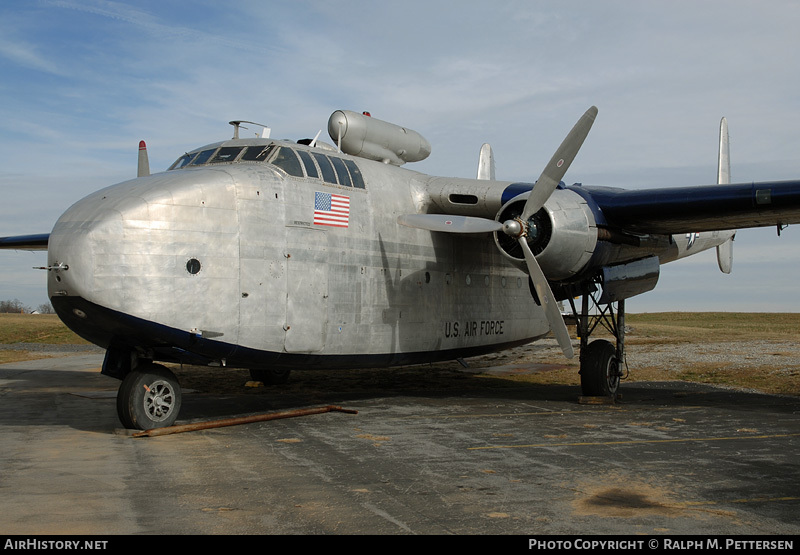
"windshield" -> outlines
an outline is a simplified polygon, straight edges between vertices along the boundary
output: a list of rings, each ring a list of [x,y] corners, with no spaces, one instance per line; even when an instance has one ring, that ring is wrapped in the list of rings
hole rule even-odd
[[[365,189],[365,182],[360,170],[354,161],[319,152],[300,150],[272,143],[266,145],[232,146],[213,147],[191,153],[185,153],[168,169],[173,170],[188,167],[225,163],[264,162],[271,164],[293,177],[317,179],[329,184],[360,189]]]
[[[177,160],[168,168],[169,170],[178,169],[182,168],[189,164],[196,154],[197,153],[191,153],[193,154],[186,153]]]

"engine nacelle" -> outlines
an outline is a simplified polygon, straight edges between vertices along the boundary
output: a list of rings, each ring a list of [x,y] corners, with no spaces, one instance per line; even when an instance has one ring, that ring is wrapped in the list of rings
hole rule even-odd
[[[331,115],[328,124],[328,131],[331,138],[344,153],[399,166],[407,162],[414,162],[423,160],[431,154],[431,147],[428,141],[417,132],[365,115],[350,111],[338,110]]]
[[[579,195],[566,189],[556,189],[542,208],[531,219],[532,224],[528,239],[528,243],[546,277],[553,282],[567,280],[582,270],[592,256],[597,242],[597,231],[596,222],[587,202]],[[516,239],[501,232],[495,232],[495,241],[502,253],[521,269],[525,270],[526,266],[523,252]],[[519,217],[522,212],[529,193],[523,193],[505,204],[498,213],[496,220],[502,222]]]

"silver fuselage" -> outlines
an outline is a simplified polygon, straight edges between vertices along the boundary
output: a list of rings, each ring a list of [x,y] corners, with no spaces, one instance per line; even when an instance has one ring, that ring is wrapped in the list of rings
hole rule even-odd
[[[82,199],[61,216],[50,235],[48,291],[57,313],[75,332],[104,347],[121,347],[145,358],[258,368],[344,367],[390,365],[450,359],[502,349],[543,337],[550,329],[544,313],[530,294],[527,275],[501,252],[491,235],[457,235],[431,232],[398,225],[398,215],[433,212],[495,218],[521,184],[484,180],[439,178],[322,148],[264,139],[237,139],[198,149],[199,153],[216,149],[215,163],[201,163],[113,185]],[[714,246],[725,240],[715,232],[693,237],[689,250],[682,239],[666,238],[643,249],[600,241],[591,208],[578,192],[564,188],[555,191],[545,206],[561,234],[537,257],[548,275],[567,280],[588,269],[654,255],[663,263]],[[261,149],[271,144],[282,153],[317,153],[311,168],[285,170],[278,162],[244,160],[239,148]],[[335,195],[347,205],[335,226],[316,216],[322,200]],[[361,178],[324,180],[321,163],[324,157],[348,167]],[[239,152],[240,160],[225,161],[224,153]]]
[[[48,292],[61,316],[76,332],[105,347],[117,343],[155,352],[153,358],[182,359],[184,352],[218,362],[248,366],[324,365],[326,359],[336,366],[413,362],[451,358],[529,341],[547,334],[548,324],[529,292],[527,276],[502,258],[490,236],[461,238],[398,226],[396,216],[430,209],[429,176],[377,162],[326,151],[327,156],[354,159],[363,175],[364,188],[329,184],[319,178],[295,177],[270,164],[240,162],[188,167],[139,178],[103,189],[74,204],[57,222],[49,239],[49,265],[68,269],[49,272]],[[315,224],[315,193],[342,194],[350,199],[346,228]],[[110,331],[107,319],[94,315],[87,307],[130,318],[131,325]],[[486,215],[500,207],[496,202],[482,210]],[[303,145],[285,145],[296,150],[313,150]],[[148,323],[147,329],[136,330],[136,322]],[[73,304],[65,299],[80,299],[88,304]],[[499,192],[506,185],[494,183]]]

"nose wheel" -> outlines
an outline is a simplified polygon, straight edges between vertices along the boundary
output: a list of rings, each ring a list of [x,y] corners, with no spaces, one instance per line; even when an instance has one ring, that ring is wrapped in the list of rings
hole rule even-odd
[[[177,379],[173,373],[163,366],[151,363],[144,363],[129,372],[124,378],[117,395],[117,413],[122,424],[125,428],[144,430],[170,426],[176,421],[181,405],[181,390]]]

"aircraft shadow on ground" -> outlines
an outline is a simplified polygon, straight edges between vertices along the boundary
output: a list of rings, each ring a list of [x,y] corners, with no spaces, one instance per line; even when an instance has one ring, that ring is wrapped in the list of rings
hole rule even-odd
[[[475,401],[543,403],[546,410],[567,410],[581,406],[586,411],[607,409],[611,404],[583,405],[579,403],[580,387],[575,385],[530,383],[453,369],[443,369],[440,364],[435,370],[427,366],[336,371],[310,370],[294,372],[286,384],[248,388],[249,371],[234,369],[175,369],[184,389],[180,423],[331,405],[357,409],[366,401],[372,406],[384,399],[387,404],[403,403],[442,404],[443,408],[461,403],[474,406]],[[115,406],[115,394],[120,382],[93,372],[62,370],[31,371],[6,368],[0,371],[0,378],[4,383],[0,390],[4,400],[0,415],[0,425],[66,426],[85,431],[103,431],[119,427]],[[612,406],[619,408],[718,406],[740,411],[756,411],[780,414],[799,410],[800,399],[685,382],[633,382],[622,386],[620,400]]]

